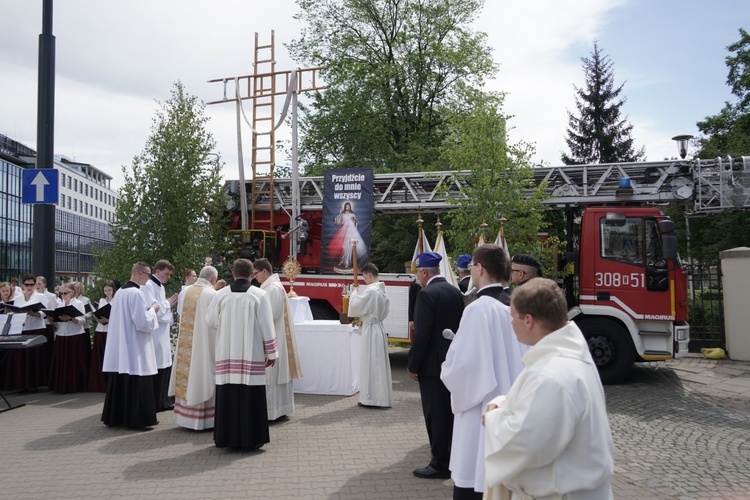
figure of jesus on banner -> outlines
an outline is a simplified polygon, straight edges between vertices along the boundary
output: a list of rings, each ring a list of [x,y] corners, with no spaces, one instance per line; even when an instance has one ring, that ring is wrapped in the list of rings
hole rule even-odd
[[[333,237],[330,243],[329,252],[332,255],[339,255],[338,268],[342,270],[347,270],[352,269],[352,241],[357,241],[358,255],[360,259],[365,259],[367,254],[367,248],[363,239],[358,231],[359,222],[352,208],[352,202],[345,202],[334,219],[334,224],[340,228]]]

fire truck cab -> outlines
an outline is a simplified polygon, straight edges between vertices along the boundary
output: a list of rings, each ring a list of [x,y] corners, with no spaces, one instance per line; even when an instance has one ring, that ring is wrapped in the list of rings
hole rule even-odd
[[[569,318],[577,323],[587,340],[593,357],[604,383],[616,383],[622,381],[629,373],[635,361],[654,361],[686,356],[688,349],[689,334],[686,272],[681,268],[674,231],[674,224],[660,209],[652,207],[598,207],[585,209],[581,223],[580,250],[575,259],[575,272],[578,276],[578,301],[569,311]]]

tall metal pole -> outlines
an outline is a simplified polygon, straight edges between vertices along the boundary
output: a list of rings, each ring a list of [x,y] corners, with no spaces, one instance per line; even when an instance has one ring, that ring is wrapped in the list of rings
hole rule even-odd
[[[298,171],[298,118],[297,109],[299,68],[297,68],[296,78],[294,83],[295,87],[292,92],[292,115],[291,119],[292,137],[292,167],[291,171],[292,185],[292,220],[289,227],[293,228],[300,224],[297,218],[300,214],[299,172]],[[290,243],[290,255],[293,260],[297,260],[299,230],[292,237]]]
[[[43,0],[43,22],[42,33],[39,38],[37,129],[37,151],[36,168],[53,168],[54,156],[54,108],[55,86],[55,38],[52,34],[53,20],[53,0]],[[47,204],[35,204],[33,208],[32,243],[32,274],[46,277],[48,290],[53,291],[55,286],[55,205]]]

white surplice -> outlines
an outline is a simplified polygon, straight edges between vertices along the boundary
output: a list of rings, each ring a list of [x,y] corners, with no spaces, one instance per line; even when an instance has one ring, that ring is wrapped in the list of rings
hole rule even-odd
[[[142,292],[134,283],[130,282],[117,291],[111,303],[111,309],[103,367],[103,372],[107,372],[140,376],[153,375],[157,373],[157,366],[154,352],[152,332],[158,325],[157,317],[153,310],[148,308]]]
[[[273,274],[262,283],[260,288],[268,293],[271,304],[278,347],[279,357],[274,365],[266,370],[266,391],[268,419],[274,420],[294,412],[294,402],[293,379],[301,377],[301,365],[299,359],[299,349],[297,343],[293,320],[291,316],[287,294],[280,281],[278,274]]]
[[[180,329],[174,363],[172,367],[168,396],[175,396],[174,418],[177,425],[196,430],[208,429],[214,427],[215,397],[215,354],[216,330],[208,327],[207,318],[208,308],[216,292],[210,282],[204,279],[198,279],[195,284],[181,292],[183,299],[180,303]],[[178,373],[187,375],[186,391],[183,397],[176,396],[176,389]],[[186,291],[194,287],[201,290],[196,296]],[[191,310],[194,310],[194,317],[188,319]]]
[[[485,416],[486,484],[493,488],[503,484],[519,496],[532,498],[582,500],[605,500],[613,498],[609,480],[614,472],[613,444],[606,409],[604,393],[597,369],[591,357],[586,340],[575,323],[570,322],[564,327],[545,336],[530,349],[523,359],[526,366],[506,396],[500,396],[491,402],[500,406]]]
[[[511,325],[510,308],[494,298],[485,295],[479,297],[465,308],[460,324],[441,368],[441,379],[451,394],[451,405],[454,416],[454,422],[450,463],[451,477],[458,487],[471,488],[478,492],[484,491],[484,429],[481,422],[481,417],[487,404],[495,397],[507,393],[516,378],[523,368],[522,357],[528,348],[518,342]]]
[[[388,340],[383,323],[389,312],[389,299],[386,293],[385,285],[381,281],[365,286],[361,285],[354,289],[349,299],[349,305],[348,316],[361,318],[362,324],[361,359],[360,366],[360,401],[363,405],[386,407],[391,407],[393,402],[391,369],[388,352]]]
[[[219,290],[210,304],[207,316],[208,325],[217,330],[216,353],[216,385],[234,384],[247,385],[265,385],[266,370],[265,366],[266,360],[278,359],[278,351],[270,301],[265,291],[250,285],[245,292],[233,292],[231,284]]]
[[[163,284],[158,284],[153,277],[141,288],[146,301],[147,307],[151,307],[154,303],[158,303],[160,307],[159,311],[157,312],[158,326],[153,333],[155,355],[158,369],[170,368],[172,364],[172,354],[171,347],[170,328],[174,320],[170,303],[167,299],[165,289]]]

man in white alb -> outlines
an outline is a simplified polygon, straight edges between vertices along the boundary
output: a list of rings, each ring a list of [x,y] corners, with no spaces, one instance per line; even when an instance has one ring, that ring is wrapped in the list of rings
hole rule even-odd
[[[293,320],[290,311],[287,294],[280,281],[279,275],[273,272],[272,266],[266,258],[256,259],[253,265],[253,277],[261,283],[260,289],[268,293],[273,313],[274,324],[278,347],[279,357],[274,365],[266,370],[266,390],[268,421],[274,421],[284,418],[294,411],[294,401],[293,380],[302,376],[299,354]]]
[[[172,368],[168,395],[175,398],[174,411],[175,423],[183,427],[196,430],[210,429],[214,427],[215,405],[215,352],[216,330],[208,326],[207,319],[208,308],[216,292],[214,288],[218,275],[217,269],[209,265],[200,270],[200,276],[194,284],[186,288],[181,304],[182,308],[178,310],[180,318],[180,326],[174,362]]]
[[[481,246],[475,249],[468,267],[471,272],[471,279],[477,290],[477,298],[464,309],[459,328],[449,348],[441,369],[441,379],[451,394],[451,406],[454,414],[453,437],[449,467],[454,484],[454,499],[480,499],[484,490],[484,439],[481,417],[486,405],[496,396],[506,394],[523,367],[521,359],[528,348],[517,341],[512,329],[509,307],[502,302],[508,299],[500,282],[507,267],[507,258],[503,249],[495,244]]]
[[[101,419],[106,426],[122,426],[138,429],[158,424],[153,393],[153,379],[157,372],[152,333],[158,325],[157,314],[159,307],[158,303],[148,308],[141,289],[150,279],[150,267],[147,263],[139,262],[132,267],[130,279],[115,295],[111,303],[111,311],[102,371],[107,373],[107,389]]]
[[[608,421],[604,393],[596,366],[593,361],[585,338],[575,323],[568,321],[566,298],[555,281],[534,277],[513,291],[511,305],[512,326],[519,341],[532,347],[523,357],[525,367],[506,396],[500,396],[491,402],[484,417],[485,431],[486,481],[489,498],[508,497],[507,488],[513,492],[513,498],[542,498],[578,500],[607,500],[613,498],[610,482],[614,463],[612,438]]]
[[[389,300],[383,283],[379,281],[379,271],[375,264],[368,263],[361,267],[366,287],[355,286],[349,300],[349,316],[361,318],[362,324],[361,355],[360,368],[360,398],[359,405],[365,407],[391,407],[393,402],[392,389],[392,380],[388,349],[388,342],[383,323],[389,312]]]
[[[154,346],[158,372],[154,380],[154,387],[156,411],[159,412],[173,409],[173,402],[168,395],[169,381],[171,373],[172,357],[170,329],[174,320],[172,312],[177,300],[177,293],[167,298],[165,287],[171,276],[174,266],[167,260],[163,259],[158,261],[154,266],[153,274],[148,283],[142,288],[147,304],[158,303],[160,307],[158,315],[159,324],[154,333]]]

